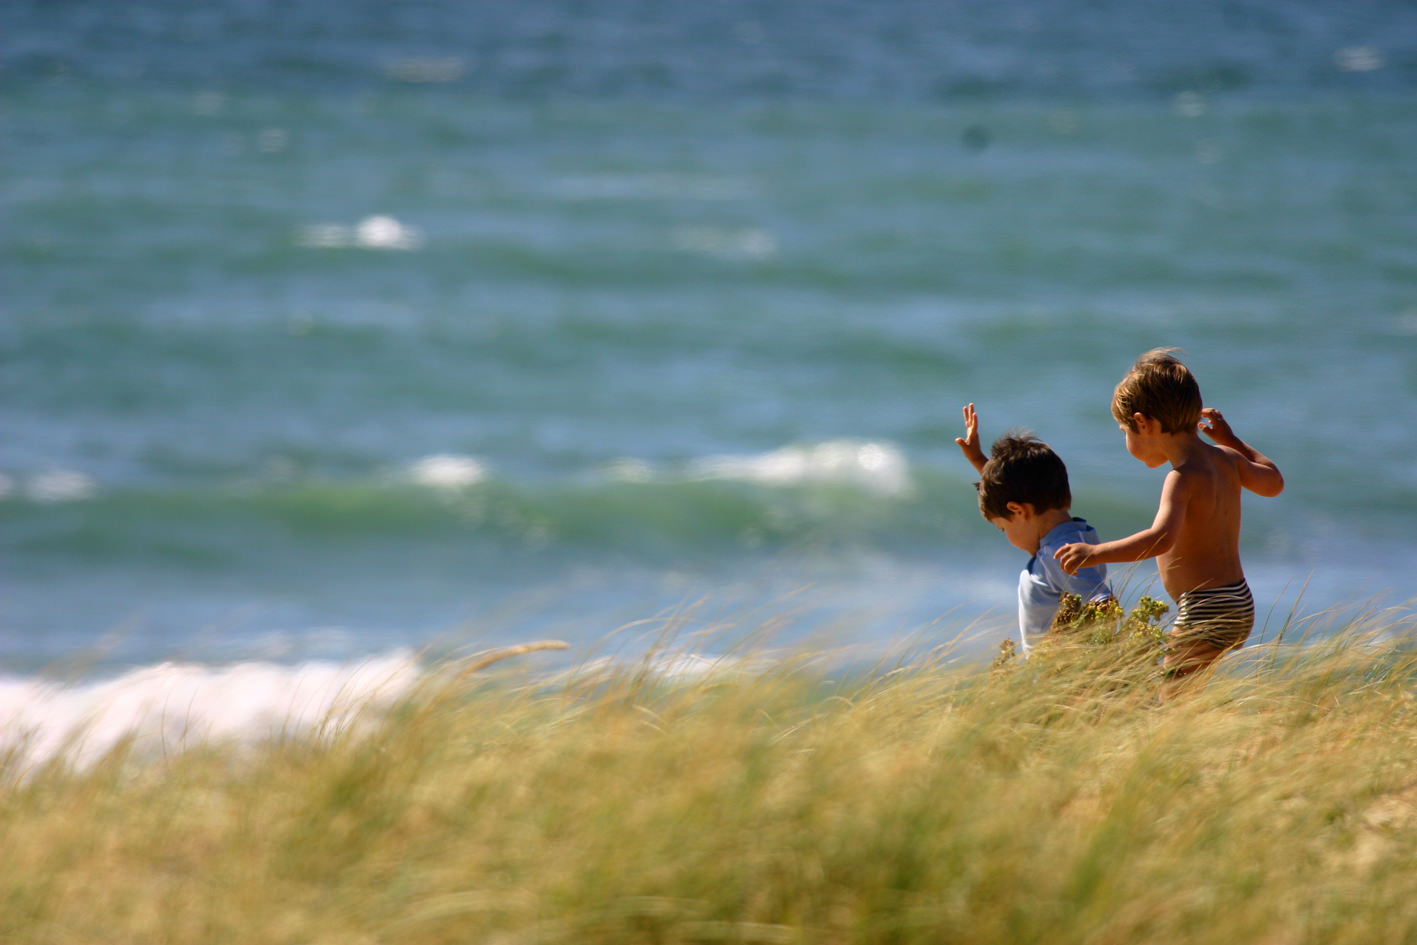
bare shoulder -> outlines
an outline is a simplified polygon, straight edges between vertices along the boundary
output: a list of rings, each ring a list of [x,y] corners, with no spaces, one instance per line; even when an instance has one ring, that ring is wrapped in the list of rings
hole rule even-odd
[[[1245,460],[1242,454],[1234,448],[1219,444],[1205,444],[1214,464],[1232,470],[1238,470],[1240,466]]]
[[[1217,444],[1209,446],[1219,465],[1222,457],[1234,480],[1240,487],[1267,497],[1278,495],[1284,488],[1283,476],[1271,460],[1251,450],[1249,456],[1244,450],[1229,446]]]
[[[1193,460],[1182,465],[1176,466],[1166,473],[1162,488],[1163,497],[1168,497],[1173,502],[1184,504],[1197,495],[1209,490],[1215,475],[1210,462],[1197,462]]]
[[[1227,475],[1233,472],[1241,458],[1237,452],[1227,447],[1203,443],[1201,449],[1192,454],[1184,464],[1176,467],[1175,471],[1185,479],[1199,481],[1219,475]]]
[[[1204,448],[1192,455],[1189,461],[1173,470],[1175,476],[1174,495],[1196,498],[1217,496],[1231,489],[1239,490],[1241,480],[1240,455],[1233,450],[1221,446],[1203,444]]]

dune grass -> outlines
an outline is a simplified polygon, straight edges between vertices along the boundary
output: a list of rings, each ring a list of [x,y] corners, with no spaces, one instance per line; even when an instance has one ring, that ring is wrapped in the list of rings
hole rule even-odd
[[[216,745],[146,760],[120,749],[89,769],[4,767],[0,809],[0,941],[7,943],[681,943],[758,942],[811,943],[1397,943],[1417,940],[1417,654],[1402,641],[1353,631],[1317,644],[1254,647],[1203,684],[1162,702],[1153,656],[1142,646],[1076,644],[994,667],[939,656],[855,671],[805,656],[673,682],[637,666],[547,682],[498,664],[433,671],[416,695],[368,724],[236,750]]]

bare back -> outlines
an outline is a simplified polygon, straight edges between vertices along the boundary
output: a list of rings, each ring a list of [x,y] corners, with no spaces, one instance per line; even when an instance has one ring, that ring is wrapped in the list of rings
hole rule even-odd
[[[1206,444],[1198,441],[1184,462],[1170,470],[1163,486],[1163,507],[1168,496],[1175,506],[1172,511],[1176,525],[1172,546],[1156,557],[1159,575],[1168,594],[1174,599],[1186,592],[1234,583],[1244,578],[1239,552],[1242,480],[1239,468],[1242,458],[1233,449]]]

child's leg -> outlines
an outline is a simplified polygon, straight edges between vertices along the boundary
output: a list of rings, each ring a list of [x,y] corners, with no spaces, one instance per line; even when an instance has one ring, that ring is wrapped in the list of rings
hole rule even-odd
[[[1174,641],[1167,649],[1163,662],[1163,666],[1169,678],[1182,678],[1204,670],[1210,666],[1232,647],[1219,647],[1203,640]]]
[[[1195,690],[1204,682],[1205,671],[1212,667],[1221,656],[1234,647],[1218,647],[1202,641],[1180,641],[1168,646],[1163,660],[1164,678],[1159,698],[1163,704],[1170,701],[1188,690]]]

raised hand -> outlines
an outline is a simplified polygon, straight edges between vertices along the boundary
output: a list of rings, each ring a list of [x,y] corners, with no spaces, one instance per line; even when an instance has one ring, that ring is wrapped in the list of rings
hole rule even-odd
[[[978,423],[977,415],[974,403],[970,403],[963,407],[963,416],[965,424],[965,435],[961,437],[955,437],[955,441],[965,457],[977,471],[981,471],[987,459],[979,444]]]
[[[1219,410],[1207,407],[1202,409],[1201,414],[1200,430],[1220,445],[1232,446],[1237,442],[1238,438],[1223,417]]]

